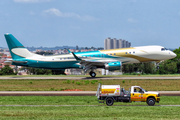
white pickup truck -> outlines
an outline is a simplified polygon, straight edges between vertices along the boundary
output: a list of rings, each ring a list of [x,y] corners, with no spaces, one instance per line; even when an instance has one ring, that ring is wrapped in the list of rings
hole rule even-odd
[[[105,103],[109,106],[113,105],[114,102],[130,102],[134,101],[147,102],[147,103],[149,106],[153,106],[155,103],[155,102],[159,103],[160,99],[160,94],[156,92],[149,92],[145,90],[139,86],[131,86],[131,89],[128,91],[123,88],[120,88],[120,85],[103,85],[99,84],[98,87],[96,95],[100,103],[101,103],[105,101],[107,102]]]

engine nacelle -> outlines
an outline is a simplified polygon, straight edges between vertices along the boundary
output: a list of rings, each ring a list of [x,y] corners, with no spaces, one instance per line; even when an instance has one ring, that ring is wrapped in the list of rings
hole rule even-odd
[[[116,70],[120,70],[121,66],[121,62],[117,61],[116,62],[112,62],[105,64],[105,69],[111,71]]]

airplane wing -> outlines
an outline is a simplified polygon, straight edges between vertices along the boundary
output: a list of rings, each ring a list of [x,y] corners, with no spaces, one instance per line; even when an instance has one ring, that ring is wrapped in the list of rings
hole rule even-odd
[[[80,62],[81,66],[80,64],[80,68],[84,67],[82,68],[86,71],[90,69],[103,68],[104,68],[104,65],[108,62],[103,62],[95,60],[86,60],[82,59],[77,56],[72,52],[73,55],[76,60]]]

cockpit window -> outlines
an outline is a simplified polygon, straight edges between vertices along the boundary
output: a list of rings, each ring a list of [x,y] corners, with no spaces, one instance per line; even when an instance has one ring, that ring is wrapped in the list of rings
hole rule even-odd
[[[165,51],[165,48],[161,48],[161,51]]]
[[[161,48],[161,51],[165,51],[169,49],[166,48]]]

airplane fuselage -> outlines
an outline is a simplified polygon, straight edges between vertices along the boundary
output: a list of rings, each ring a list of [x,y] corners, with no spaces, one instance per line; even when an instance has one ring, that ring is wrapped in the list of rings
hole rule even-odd
[[[129,48],[113,49],[96,51],[80,52],[74,53],[77,56],[83,60],[92,61],[96,61],[106,63],[112,62],[119,61],[123,64],[134,63],[146,62],[155,61],[159,61],[173,58],[176,56],[172,51],[168,50],[164,50],[164,47],[160,46],[146,46],[142,47],[135,47]],[[39,55],[32,53],[31,57],[28,57],[28,55],[24,55],[25,58],[17,59],[15,60],[14,58],[14,61],[22,61],[26,62],[24,63],[13,62],[14,65],[26,66],[31,67],[41,68],[56,69],[76,68],[79,68],[80,66],[79,61],[76,60],[72,54],[72,53],[59,55],[55,55],[47,56]],[[15,48],[12,52],[19,55],[21,54],[20,50],[24,48],[16,48],[16,51]]]

